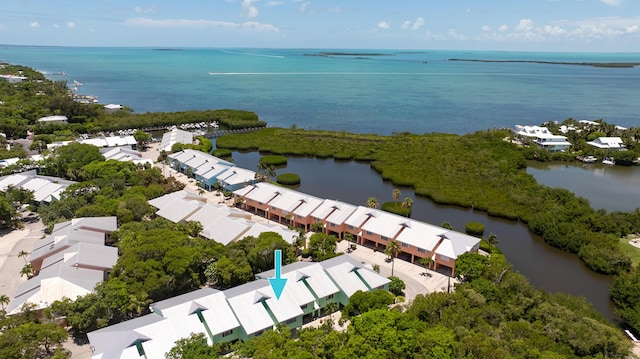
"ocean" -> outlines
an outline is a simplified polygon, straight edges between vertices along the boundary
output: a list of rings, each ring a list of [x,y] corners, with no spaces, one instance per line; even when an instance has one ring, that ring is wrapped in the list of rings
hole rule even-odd
[[[231,108],[253,111],[271,127],[288,127],[293,125],[302,128],[385,134],[400,132],[424,133],[439,132],[462,134],[497,127],[512,127],[517,124],[538,124],[551,120],[561,121],[569,117],[592,120],[599,119],[625,127],[640,126],[640,68],[599,68],[586,66],[531,63],[465,62],[448,59],[518,60],[577,62],[640,62],[640,53],[543,53],[468,51],[438,51],[294,49],[181,49],[0,46],[0,61],[29,66],[44,72],[53,80],[66,79],[71,87],[74,80],[85,85],[77,89],[81,94],[98,96],[100,102],[126,105],[138,112],[175,111]],[[322,52],[341,52],[354,54],[350,56],[314,56]],[[66,76],[52,75],[65,70]]]

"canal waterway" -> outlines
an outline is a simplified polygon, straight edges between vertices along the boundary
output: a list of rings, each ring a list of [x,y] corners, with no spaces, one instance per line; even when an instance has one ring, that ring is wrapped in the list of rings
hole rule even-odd
[[[559,292],[585,297],[607,318],[619,324],[619,318],[615,315],[608,295],[612,277],[591,272],[575,255],[567,253],[545,244],[541,238],[530,233],[524,224],[488,216],[483,212],[449,206],[438,205],[425,198],[415,196],[412,188],[400,188],[402,194],[400,199],[407,197],[413,198],[412,218],[436,225],[448,222],[458,231],[464,231],[465,224],[472,221],[485,223],[485,234],[495,233],[499,240],[498,247],[502,250],[515,270],[523,274],[537,287],[554,293]],[[301,184],[295,189],[321,198],[336,199],[356,205],[365,205],[368,198],[372,196],[376,197],[380,203],[392,201],[392,192],[395,187],[390,182],[384,181],[368,164],[351,161],[338,161],[331,159],[295,158],[289,157],[287,167],[276,170],[278,174],[291,172],[301,176]],[[233,152],[233,161],[240,167],[256,170],[260,156],[257,152],[243,153]]]
[[[535,177],[537,182],[550,187],[565,188],[579,196],[586,198],[594,209],[604,209],[608,211],[632,211],[640,207],[640,167],[614,166],[597,163],[591,164],[584,164],[577,162],[555,163],[545,163],[530,161],[527,168],[527,172]]]

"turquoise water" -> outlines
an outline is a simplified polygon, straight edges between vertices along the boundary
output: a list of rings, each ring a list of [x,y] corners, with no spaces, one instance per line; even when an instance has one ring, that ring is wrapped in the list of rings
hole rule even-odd
[[[622,126],[638,126],[640,122],[640,68],[622,69],[522,63],[449,62],[448,58],[594,62],[640,62],[640,54],[595,54],[503,52],[335,50],[345,52],[383,53],[387,56],[356,56],[334,57],[304,56],[330,50],[306,49],[185,49],[159,50],[148,48],[89,48],[0,46],[0,60],[26,65],[50,73],[66,71],[67,77],[51,76],[52,79],[76,80],[84,84],[79,93],[98,96],[101,103],[117,103],[131,106],[136,112],[231,108],[254,111],[271,126],[314,128],[384,134],[406,131],[418,133],[433,132],[464,133],[496,127],[512,127],[516,124],[533,124],[572,117],[579,119],[603,119]]]

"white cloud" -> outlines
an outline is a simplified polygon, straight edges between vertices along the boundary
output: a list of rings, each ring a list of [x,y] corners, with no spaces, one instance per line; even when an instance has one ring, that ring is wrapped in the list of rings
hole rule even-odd
[[[214,28],[218,27],[227,28],[239,28],[247,30],[262,32],[279,32],[278,28],[270,24],[264,24],[257,22],[250,22],[236,23],[232,22],[198,19],[169,19],[159,20],[147,18],[133,18],[125,20],[125,24],[138,27],[155,28]]]
[[[481,29],[483,32],[487,32],[491,31],[491,27],[487,25],[485,25],[481,27]]]
[[[59,25],[58,24],[54,24],[53,27],[57,29],[59,28]]]
[[[382,21],[378,23],[377,26],[379,29],[383,29],[385,30],[390,28],[390,24],[389,23],[385,21]]]
[[[279,6],[284,5],[287,3],[284,1],[269,1],[264,5],[269,6]]]
[[[35,22],[31,22],[29,25],[29,27],[34,28],[39,28],[40,26],[40,24],[39,23],[34,21]]]
[[[74,26],[76,26],[74,22],[70,21],[66,22],[66,25],[67,27],[72,29],[76,27]]]
[[[308,13],[312,12],[311,7],[311,2],[309,1],[304,1],[299,7],[299,11],[304,13]]]
[[[420,17],[419,17],[414,21],[408,20],[404,21],[402,25],[401,26],[402,29],[406,29],[417,30],[425,24],[425,22],[424,18]]]
[[[330,13],[342,13],[343,11],[343,9],[339,7],[332,7],[327,9],[327,11]]]
[[[155,14],[157,11],[157,6],[154,6],[156,5],[145,8],[143,8],[139,6],[135,6],[133,10],[137,13],[150,14]]]
[[[258,10],[256,6],[254,4],[258,2],[260,0],[242,0],[242,11],[241,15],[245,18],[252,19],[256,18],[258,15]]]
[[[504,32],[508,31],[509,27],[508,25],[504,24],[502,25],[497,29],[499,30],[497,31]]]
[[[622,0],[601,0],[604,4],[615,7],[619,6],[622,2]]]
[[[530,32],[533,28],[533,21],[530,19],[521,19],[519,23],[515,28],[516,31],[523,32]]]

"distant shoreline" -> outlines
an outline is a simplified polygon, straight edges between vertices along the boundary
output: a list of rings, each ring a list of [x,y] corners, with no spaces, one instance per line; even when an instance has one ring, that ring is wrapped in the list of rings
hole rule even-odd
[[[618,68],[635,68],[636,66],[640,66],[640,62],[619,63],[617,62],[610,63],[604,62],[603,63],[597,62],[569,62],[549,61],[527,60],[493,60],[473,59],[469,59],[451,58],[447,60],[450,61],[475,62],[498,63],[529,63],[540,64],[563,65],[567,65],[588,66],[595,67]]]

